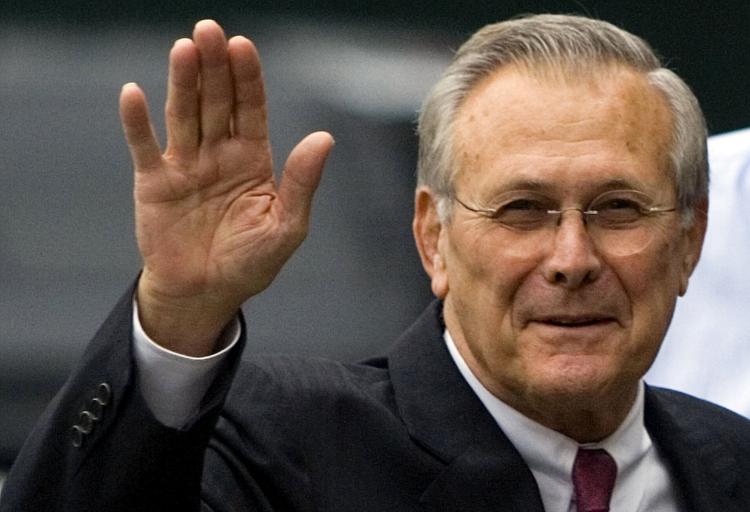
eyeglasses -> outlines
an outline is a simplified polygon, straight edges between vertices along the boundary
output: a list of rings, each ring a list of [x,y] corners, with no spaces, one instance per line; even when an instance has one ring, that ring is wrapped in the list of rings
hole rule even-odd
[[[497,198],[499,206],[491,208],[478,208],[470,206],[456,197],[455,201],[469,211],[482,216],[504,228],[505,243],[502,248],[506,253],[518,256],[526,256],[547,248],[554,242],[554,237],[549,235],[561,224],[563,214],[570,211],[578,211],[597,250],[608,255],[621,256],[633,255],[645,249],[663,227],[656,220],[660,215],[677,211],[675,206],[656,206],[648,195],[634,190],[612,190],[601,194],[592,200],[586,208],[573,207],[559,208],[553,199],[534,191],[512,191]]]

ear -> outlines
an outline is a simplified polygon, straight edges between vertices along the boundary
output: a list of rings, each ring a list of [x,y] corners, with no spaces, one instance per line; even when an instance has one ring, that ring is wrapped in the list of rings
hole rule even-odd
[[[698,202],[694,209],[693,214],[694,219],[692,225],[686,229],[684,234],[687,247],[683,254],[683,258],[681,271],[680,296],[684,295],[687,291],[689,279],[699,260],[701,253],[707,227],[708,215],[708,199],[706,198]]]
[[[415,210],[413,222],[413,232],[418,251],[420,255],[423,267],[430,278],[432,291],[437,298],[444,299],[448,291],[448,281],[445,261],[440,249],[440,240],[446,229],[440,221],[437,208],[437,197],[428,187],[419,187],[415,194]]]

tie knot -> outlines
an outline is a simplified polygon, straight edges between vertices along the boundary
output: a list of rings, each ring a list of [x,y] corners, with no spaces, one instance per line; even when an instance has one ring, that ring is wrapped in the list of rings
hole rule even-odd
[[[608,512],[610,500],[617,473],[617,465],[611,455],[603,449],[586,449],[580,448],[575,459],[572,476],[578,512]]]

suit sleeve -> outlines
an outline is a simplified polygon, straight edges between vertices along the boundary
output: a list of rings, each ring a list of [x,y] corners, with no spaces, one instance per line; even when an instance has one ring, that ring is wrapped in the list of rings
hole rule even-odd
[[[200,509],[200,489],[205,450],[237,367],[244,344],[244,324],[240,342],[234,348],[202,402],[200,413],[181,430],[166,427],[154,418],[136,385],[136,372],[132,354],[132,288],[126,292],[92,340],[71,376],[47,408],[25,443],[8,476],[0,502],[0,512],[35,511],[191,511]]]

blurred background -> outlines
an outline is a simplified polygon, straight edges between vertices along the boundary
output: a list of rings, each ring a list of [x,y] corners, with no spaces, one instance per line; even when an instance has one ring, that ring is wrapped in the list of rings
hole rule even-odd
[[[646,38],[695,91],[704,106],[712,134],[750,126],[747,95],[750,82],[750,0],[698,2],[558,1],[322,1],[278,0],[202,2],[31,0],[3,0],[0,28],[0,471],[10,465],[26,434],[120,294],[135,277],[140,267],[132,227],[131,166],[117,118],[117,97],[122,83],[136,80],[148,94],[157,127],[161,131],[168,51],[174,39],[188,35],[196,19],[215,17],[229,33],[253,37],[264,61],[272,139],[278,168],[293,145],[310,130],[329,129],[338,140],[316,199],[310,236],[270,289],[246,305],[252,352],[290,352],[352,360],[382,351],[414,318],[431,298],[410,234],[416,148],[414,122],[420,101],[459,45],[469,34],[484,24],[528,12],[583,13],[608,20]]]

